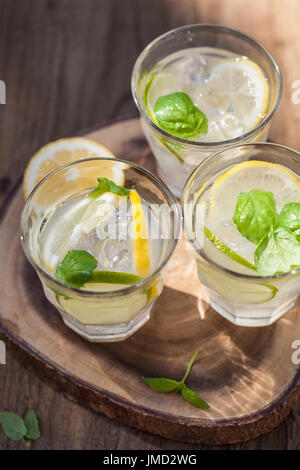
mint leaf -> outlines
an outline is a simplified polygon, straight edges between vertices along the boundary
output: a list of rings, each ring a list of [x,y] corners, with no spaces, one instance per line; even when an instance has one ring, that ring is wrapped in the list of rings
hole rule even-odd
[[[185,385],[184,384],[181,390],[181,394],[184,399],[188,402],[202,409],[206,409],[210,408],[210,407],[207,402],[200,397],[197,393],[189,388]]]
[[[267,234],[272,226],[276,226],[277,224],[278,217],[276,213],[276,203],[272,193],[258,189],[254,189],[249,192],[241,192],[238,197],[233,218],[233,221],[236,225],[240,233],[250,241],[258,245],[263,236]]]
[[[25,437],[28,439],[35,440],[40,438],[40,432],[36,412],[32,409],[27,412],[27,413],[24,420],[25,425],[27,429],[27,431]]]
[[[108,179],[109,178],[102,177],[101,178],[97,178],[98,184],[91,192],[88,196],[90,198],[94,198],[98,197],[107,192],[110,192],[116,194],[120,196],[124,196],[128,197],[129,195],[129,190],[125,188],[122,186],[116,185],[113,181]]]
[[[176,389],[180,384],[180,383],[174,380],[166,378],[148,378],[142,377],[143,379],[152,390],[159,392],[171,392],[176,390]]]
[[[194,140],[198,135],[207,133],[208,129],[208,122],[204,113],[195,105],[187,94],[183,92],[174,93],[159,97],[156,102],[154,108],[154,115],[160,127],[171,134],[180,138]]]
[[[23,420],[20,416],[15,413],[11,412],[0,412],[0,423],[2,427],[3,431],[7,437],[13,440],[18,441],[22,440],[26,434],[27,430]]]
[[[83,250],[72,250],[68,251],[64,258],[56,270],[55,275],[55,279],[71,287],[79,288],[87,282],[92,272],[97,266],[97,260],[91,255],[87,252]]]
[[[187,379],[193,365],[199,353],[199,348],[197,348],[197,349],[193,355],[187,367],[186,371],[182,380],[181,379],[181,384],[184,384]]]
[[[270,232],[265,235],[257,247],[254,256],[258,274],[265,276],[288,272],[295,267],[300,266],[300,245],[295,235],[281,227],[279,227],[275,230],[271,227]]]
[[[183,398],[190,403],[200,408],[204,409],[208,409],[209,405],[195,392],[187,387],[185,383],[193,365],[199,353],[199,349],[197,349],[190,360],[185,373],[181,381],[179,382],[172,379],[164,378],[148,378],[142,377],[142,378],[152,390],[159,392],[180,392]]]
[[[285,205],[279,215],[279,226],[295,234],[298,241],[300,242],[300,204],[292,202]]]

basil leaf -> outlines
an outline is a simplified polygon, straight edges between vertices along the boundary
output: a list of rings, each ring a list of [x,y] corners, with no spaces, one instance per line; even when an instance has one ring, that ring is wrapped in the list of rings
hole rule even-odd
[[[6,436],[13,440],[18,441],[23,439],[26,434],[27,430],[23,420],[20,416],[15,413],[11,412],[0,412],[0,423],[4,432]]]
[[[298,203],[287,203],[282,210],[279,215],[279,226],[289,231],[294,232],[299,242],[300,240],[300,204]]]
[[[276,203],[272,193],[258,189],[254,189],[249,192],[241,192],[238,197],[233,218],[233,221],[236,225],[240,233],[253,243],[258,244],[263,236],[267,234],[272,226],[276,226],[278,218],[276,211]]]
[[[142,377],[143,379],[150,388],[155,391],[160,392],[171,392],[176,390],[176,389],[180,384],[180,383],[174,380],[166,378],[148,378]]]
[[[116,194],[120,196],[129,196],[129,190],[125,188],[122,186],[116,185],[113,181],[108,179],[109,178],[102,177],[101,178],[97,178],[98,184],[90,193],[88,196],[90,198],[94,198],[98,197],[107,192],[110,192]]]
[[[187,94],[183,92],[174,93],[159,97],[156,102],[154,108],[154,115],[160,127],[164,130],[175,136],[187,139],[194,140],[199,134],[207,133],[208,129],[208,122],[204,113],[195,105]]]
[[[36,412],[32,409],[27,412],[27,413],[24,420],[25,425],[27,429],[27,431],[25,437],[29,439],[35,440],[40,438],[40,432]]]
[[[200,397],[197,393],[189,388],[185,385],[184,385],[181,391],[181,394],[184,399],[188,402],[202,409],[206,409],[210,408],[210,407],[207,402]]]
[[[275,230],[272,227],[269,233],[265,235],[259,244],[254,254],[255,263],[256,265],[258,274],[265,276],[288,272],[295,267],[300,266],[300,245],[295,235],[280,227]]]
[[[87,282],[92,272],[97,266],[97,260],[91,255],[87,252],[83,250],[72,250],[68,251],[64,258],[56,270],[55,275],[55,279],[71,287],[79,288]]]

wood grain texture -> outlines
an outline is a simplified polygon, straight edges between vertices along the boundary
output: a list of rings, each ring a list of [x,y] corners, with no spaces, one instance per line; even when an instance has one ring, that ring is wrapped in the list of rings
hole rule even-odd
[[[245,0],[180,0],[126,0],[126,9],[123,0],[4,0],[0,0],[0,78],[7,83],[7,105],[0,105],[0,197],[1,201],[21,174],[29,158],[38,147],[52,139],[74,134],[83,129],[115,117],[135,113],[130,93],[130,71],[136,56],[151,39],[172,27],[195,22],[214,22],[236,27],[260,39],[276,57],[282,69],[285,83],[284,96],[271,131],[271,139],[299,148],[299,106],[291,103],[291,83],[299,78],[298,62],[299,56],[300,5],[298,0],[269,0],[249,2]],[[91,449],[155,449],[204,448],[176,443],[125,427],[71,403],[61,393],[50,388],[46,379],[37,377],[34,372],[17,361],[9,352],[7,366],[0,366],[0,407],[24,413],[31,406],[37,407],[42,424],[43,437],[35,446],[42,449],[67,448]],[[250,442],[225,448],[270,449],[300,449],[300,416],[297,410],[285,422],[269,434]],[[9,441],[0,432],[0,448],[17,448],[23,445]]]
[[[265,0],[261,1],[235,0],[211,0],[207,1],[203,0],[165,0],[158,3],[165,22],[172,28],[184,24],[190,24],[199,22],[221,24],[237,29],[252,36],[263,44],[275,57],[282,71],[284,86],[283,97],[278,111],[273,119],[270,134],[270,140],[289,146],[298,150],[300,149],[300,135],[296,130],[300,123],[300,104],[292,103],[292,95],[295,90],[291,88],[293,82],[300,79],[298,60],[300,56],[300,43],[299,39],[300,21],[300,2],[296,0]]]
[[[64,326],[58,312],[46,301],[40,282],[24,256],[19,239],[12,236],[18,231],[20,216],[24,203],[22,187],[18,187],[1,213],[0,234],[0,266],[11,266],[0,274],[0,284],[6,295],[1,304],[0,337],[18,353],[19,358],[32,364],[43,374],[63,389],[64,393],[76,403],[81,402],[90,408],[120,422],[161,436],[195,444],[226,444],[247,440],[267,432],[279,424],[296,404],[300,395],[300,371],[291,361],[292,345],[300,329],[299,304],[275,324],[265,328],[244,328],[233,325],[215,312],[209,305],[206,291],[198,279],[193,252],[184,237],[180,239],[171,260],[163,270],[164,290],[152,309],[150,321],[130,338],[120,343],[102,344],[88,343]],[[115,153],[154,171],[154,158],[145,139],[138,118],[118,121],[86,135],[106,145]],[[179,394],[156,394],[141,381],[141,376],[170,377],[178,380],[182,377],[190,357],[197,347],[201,351],[188,380],[188,385],[199,392],[211,405],[210,411],[200,410],[183,401]]]

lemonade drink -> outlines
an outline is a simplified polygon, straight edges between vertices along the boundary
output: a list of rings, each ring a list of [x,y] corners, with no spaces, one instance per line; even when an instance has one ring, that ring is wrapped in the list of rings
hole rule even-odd
[[[157,39],[141,54],[134,68],[132,83],[134,96],[142,116],[142,125],[149,144],[156,158],[159,174],[170,187],[174,194],[179,197],[187,177],[200,162],[219,149],[236,141],[266,141],[268,133],[270,116],[274,111],[280,99],[280,75],[277,65],[266,51],[251,39],[237,32],[212,25],[195,25],[191,27],[180,28]],[[192,104],[203,113],[207,122],[207,126],[200,126],[190,121],[193,111]],[[181,103],[175,99],[175,93],[184,93],[191,102]],[[163,98],[170,96],[163,109]],[[189,129],[195,125],[195,133]],[[155,62],[154,57],[160,57]]]
[[[159,265],[163,251],[163,243],[158,222],[149,205],[143,200],[137,203],[141,212],[141,218],[145,224],[145,237],[146,245],[141,260],[137,260],[140,255],[135,239],[136,222],[134,221],[133,208],[127,197],[106,193],[94,199],[89,199],[88,192],[76,198],[61,204],[48,219],[40,233],[38,249],[41,262],[48,268],[50,273],[55,272],[67,253],[73,250],[80,250],[90,254],[97,260],[96,273],[102,273],[103,282],[97,282],[97,276],[93,278],[93,282],[88,282],[80,288],[84,291],[91,291],[104,292],[118,290],[140,282],[144,276],[150,276]],[[146,307],[159,295],[162,289],[162,283],[160,279],[147,289],[133,298],[131,303],[126,300],[123,305],[119,300],[116,309],[111,302],[107,307],[100,309],[97,303],[84,303],[74,299],[65,299],[63,295],[56,294],[57,307],[62,308],[74,318],[82,323],[91,325],[99,323],[111,325],[128,322]],[[150,226],[152,233],[156,232],[158,238],[151,238],[150,233]],[[53,297],[53,292],[50,288],[46,295]]]
[[[182,200],[184,204],[192,204],[192,212],[185,215],[185,229],[197,253],[196,258],[199,279],[207,287],[213,308],[234,323],[247,326],[263,326],[272,323],[292,307],[299,293],[300,243],[296,226],[300,209],[300,169],[295,157],[299,158],[297,153],[283,147],[270,144],[249,144],[224,151],[210,158],[199,167],[186,184]]]
[[[83,162],[78,162],[58,170],[43,181],[32,194],[25,207],[22,218],[24,250],[29,259],[37,269],[47,298],[60,312],[65,323],[79,334],[92,341],[114,341],[128,337],[148,320],[153,303],[161,293],[163,285],[160,271],[177,243],[175,233],[178,228],[176,205],[171,215],[168,210],[160,210],[160,206],[167,207],[175,202],[166,188],[151,174],[137,166],[128,164],[118,160],[110,160],[111,164],[120,171],[114,172],[116,181],[100,176],[109,160],[91,159]],[[65,179],[67,191],[52,200],[50,195],[45,208],[45,200],[47,190],[58,186]],[[92,174],[94,183],[91,187]]]

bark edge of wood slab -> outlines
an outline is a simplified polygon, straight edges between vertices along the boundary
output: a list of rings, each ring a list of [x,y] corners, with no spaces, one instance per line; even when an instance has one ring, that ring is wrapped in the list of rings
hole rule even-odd
[[[292,350],[291,345],[300,330],[299,304],[273,325],[263,328],[246,328],[233,325],[221,317],[209,306],[205,290],[197,278],[192,251],[185,251],[185,240],[180,240],[173,256],[164,270],[165,288],[154,308],[149,322],[129,339],[121,343],[103,344],[88,343],[65,326],[58,313],[45,299],[40,282],[23,254],[19,239],[14,234],[19,232],[19,217],[24,203],[21,184],[10,192],[0,212],[0,263],[7,268],[1,270],[0,277],[3,295],[0,310],[0,336],[23,363],[32,365],[56,387],[72,400],[127,425],[167,438],[194,444],[221,445],[252,439],[271,430],[283,421],[300,397],[299,370],[291,361]],[[140,127],[139,119],[124,119],[109,124],[86,134],[107,146],[118,156],[141,164],[155,172],[154,160]],[[190,358],[198,346],[200,352],[187,383],[210,403],[212,409],[203,411],[183,401],[179,394],[160,394],[153,391],[142,381],[141,376],[163,376],[180,379]]]

